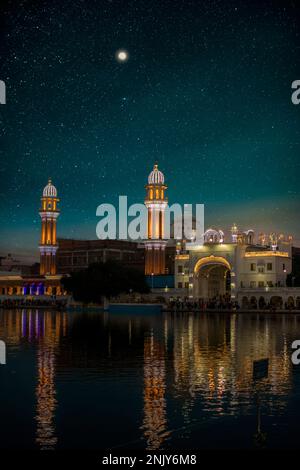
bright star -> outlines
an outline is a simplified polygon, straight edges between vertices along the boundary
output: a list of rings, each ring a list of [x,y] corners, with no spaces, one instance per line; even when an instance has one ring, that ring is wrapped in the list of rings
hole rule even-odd
[[[126,62],[128,60],[129,56],[128,52],[125,50],[118,50],[116,53],[116,59],[120,62]]]

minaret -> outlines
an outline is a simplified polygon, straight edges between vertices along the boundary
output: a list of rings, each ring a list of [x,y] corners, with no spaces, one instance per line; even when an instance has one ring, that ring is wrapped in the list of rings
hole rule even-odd
[[[155,163],[153,170],[148,177],[148,183],[145,187],[147,192],[145,200],[145,204],[148,210],[148,216],[147,239],[145,242],[145,275],[156,275],[165,274],[165,247],[167,242],[164,239],[164,213],[168,202],[165,193],[167,187],[164,183],[164,176],[162,172],[158,170],[158,165]]]
[[[231,228],[232,243],[237,243],[238,231],[237,224],[236,226],[235,222]]]
[[[56,220],[60,212],[57,206],[59,200],[57,197],[57,190],[52,184],[51,179],[49,179],[47,186],[45,186],[41,200],[41,207],[39,213],[42,220],[40,246],[39,244],[40,254],[40,275],[56,275],[56,252],[58,247],[56,237]]]

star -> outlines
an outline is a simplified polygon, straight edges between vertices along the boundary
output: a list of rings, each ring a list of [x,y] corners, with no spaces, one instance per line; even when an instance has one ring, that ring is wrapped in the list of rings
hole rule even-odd
[[[121,62],[126,62],[129,58],[129,54],[126,50],[122,49],[121,49],[116,52],[116,58],[119,62],[123,63]]]

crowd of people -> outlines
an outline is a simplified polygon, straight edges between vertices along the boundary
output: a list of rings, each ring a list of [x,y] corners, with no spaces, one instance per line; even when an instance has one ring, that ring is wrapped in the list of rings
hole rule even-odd
[[[212,310],[225,310],[234,311],[239,309],[239,306],[237,302],[231,299],[230,295],[226,294],[227,295],[213,297],[213,298],[207,301],[202,299],[192,300],[188,298],[180,299],[170,299],[168,306],[170,309],[175,311],[182,310],[197,310],[201,311]]]
[[[172,299],[168,302],[168,308],[174,311],[182,311],[195,310],[200,311],[213,310],[220,311],[224,310],[231,311],[236,311],[240,309],[238,302],[232,299],[229,294],[225,294],[225,295],[213,297],[212,299],[206,301],[202,299],[194,300],[187,298],[182,299],[178,298]],[[269,302],[258,303],[253,301],[246,304],[248,305],[243,305],[242,308],[244,310],[265,310],[273,312],[277,310],[286,310],[288,311],[296,309],[297,307],[286,302],[282,305],[275,305]]]
[[[0,300],[0,308],[10,309],[17,308],[37,308],[46,307],[59,309],[65,307],[65,302],[61,301],[57,301],[56,297],[54,295],[48,299],[40,299],[36,297],[24,297],[17,299],[14,298],[10,299],[8,298]]]

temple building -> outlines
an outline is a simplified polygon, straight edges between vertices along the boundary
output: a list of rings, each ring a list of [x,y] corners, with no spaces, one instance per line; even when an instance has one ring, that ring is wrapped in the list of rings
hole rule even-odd
[[[292,237],[277,236],[273,234],[264,238],[259,237],[259,242],[255,244],[255,235],[253,230],[239,231],[235,223],[231,229],[231,239],[225,240],[224,231],[210,228],[205,232],[203,245],[181,244],[178,250],[175,262],[175,281],[176,293],[180,296],[196,300],[201,299],[207,301],[211,299],[227,296],[235,300],[242,308],[263,308],[267,303],[277,307],[294,306],[300,307],[300,288],[287,287],[287,276],[292,272]]]
[[[208,228],[203,235],[203,244],[199,244],[195,241],[185,239],[183,229],[181,235],[175,237],[170,226],[170,238],[165,231],[165,221],[171,218],[166,211],[168,207],[167,188],[164,175],[156,162],[147,179],[145,202],[148,215],[145,240],[77,240],[57,237],[57,221],[60,214],[58,192],[50,179],[43,190],[39,212],[41,219],[41,233],[39,246],[40,258],[40,270],[25,271],[14,257],[0,258],[0,295],[2,299],[8,296],[58,296],[62,298],[64,294],[61,282],[62,276],[88,267],[91,263],[115,260],[126,266],[133,267],[143,271],[154,296],[207,301],[220,298],[230,299],[244,308],[264,308],[268,303],[277,307],[300,307],[300,288],[287,286],[287,278],[293,276],[293,265],[298,263],[300,255],[299,249],[293,247],[292,238],[272,233],[268,235],[262,233],[256,238],[253,230],[240,230],[235,223],[228,231],[217,228]]]

